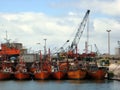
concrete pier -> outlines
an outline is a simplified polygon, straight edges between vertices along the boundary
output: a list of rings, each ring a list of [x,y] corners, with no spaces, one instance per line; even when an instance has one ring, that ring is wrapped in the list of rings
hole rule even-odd
[[[116,62],[117,63],[113,63],[109,65],[109,69],[108,73],[111,74],[112,74],[110,78],[109,76],[109,79],[120,80],[120,63]]]

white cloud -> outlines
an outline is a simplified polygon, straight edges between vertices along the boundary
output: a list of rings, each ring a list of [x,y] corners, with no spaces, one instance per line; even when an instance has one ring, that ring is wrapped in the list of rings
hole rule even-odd
[[[94,26],[95,34],[97,35],[93,36],[97,38],[95,39],[96,43],[100,46],[99,47],[103,49],[102,51],[101,49],[101,52],[105,52],[105,49],[107,52],[107,48],[108,42],[107,44],[108,40],[107,42],[108,38],[107,34],[108,36],[108,34],[106,30],[111,30],[110,35],[111,53],[114,53],[115,47],[117,47],[117,41],[120,39],[119,34],[120,23],[113,19],[105,18],[100,18],[96,19],[92,22],[94,22]]]
[[[69,12],[68,15],[72,16],[76,16],[77,14],[73,12]]]
[[[120,6],[120,0],[116,0],[112,2],[107,3],[109,2],[103,3],[102,7],[101,5],[101,10],[105,13],[112,15],[118,15],[116,16],[120,15],[120,8],[119,10]]]
[[[27,48],[31,47],[34,49],[38,49],[38,45],[35,43],[41,43],[41,48],[43,48],[42,46],[44,45],[44,41],[43,39],[47,38],[47,46],[52,48],[52,49],[56,47],[58,48],[62,46],[66,41],[66,40],[70,39],[70,41],[72,41],[75,35],[79,25],[83,17],[76,13],[71,11],[72,12],[69,12],[67,16],[61,17],[55,17],[49,16],[43,13],[26,12],[16,13],[1,13],[0,16],[0,20],[2,25],[0,26],[1,40],[4,41],[3,39],[5,38],[5,32],[7,29],[9,38],[13,40],[11,41],[18,40],[18,42],[22,42]],[[90,26],[90,40],[89,44],[93,44],[91,45],[97,44],[99,49],[103,53],[107,52],[107,34],[106,30],[111,29],[111,36],[114,38],[111,38],[111,42],[115,42],[113,43],[111,43],[111,49],[112,53],[114,53],[114,49],[116,46],[115,41],[116,43],[118,38],[119,40],[119,33],[120,23],[115,20],[112,18],[110,19],[106,17],[103,17],[99,18],[98,17],[90,19],[90,25],[94,24],[92,25],[94,26]],[[82,36],[79,44],[80,48],[80,49],[78,50],[82,52],[84,48],[84,44],[86,39],[86,31],[84,31],[83,36]],[[94,3],[96,5],[91,5],[89,6],[97,7],[98,3],[99,2],[95,0],[92,0],[95,2],[96,1],[96,4]],[[93,13],[95,12],[90,12]],[[101,5],[100,7],[102,7]],[[100,9],[99,7],[98,9]]]
[[[65,42],[68,38],[71,33],[72,28],[74,28],[74,24],[76,23],[74,19],[72,20],[69,18],[52,17],[39,13],[29,13],[27,12],[23,13],[1,13],[0,19],[3,26],[0,27],[1,29],[0,33],[1,33],[2,36],[0,37],[4,42],[3,38],[5,38],[5,33],[6,29],[8,31],[8,35],[11,40],[14,41],[14,39],[18,40],[29,47],[32,46],[36,46],[36,43],[39,42],[43,43],[44,45],[44,38],[47,38],[47,43],[48,41],[49,45],[54,43],[54,46]],[[69,25],[71,25],[70,22],[72,22],[72,26]]]
[[[54,1],[54,5],[52,2],[51,6],[55,8],[61,8],[68,9],[66,8],[73,10],[74,8],[74,10],[89,9],[93,12],[97,12],[110,15],[119,16],[120,14],[120,8],[119,10],[120,6],[120,0],[75,0],[77,1],[74,0],[73,1],[65,2],[67,1],[62,1],[55,3]],[[72,15],[76,13],[71,12],[68,14],[72,14]]]

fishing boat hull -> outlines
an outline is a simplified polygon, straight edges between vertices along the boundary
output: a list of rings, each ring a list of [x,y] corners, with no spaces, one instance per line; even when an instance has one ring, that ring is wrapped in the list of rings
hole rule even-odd
[[[52,76],[54,79],[58,79],[59,80],[64,78],[65,76],[65,72],[59,71],[55,72],[54,73],[53,71]]]
[[[11,74],[9,73],[4,72],[0,72],[0,80],[4,80],[9,79],[11,78]]]
[[[48,71],[40,71],[42,72],[38,72],[34,73],[34,78],[37,79],[44,80],[49,78],[50,74]]]
[[[70,79],[84,79],[86,76],[87,72],[83,70],[75,70],[73,71],[68,71],[67,73],[67,77]]]
[[[14,74],[15,79],[22,80],[30,79],[30,75],[31,74],[27,73],[18,72]]]
[[[99,69],[95,71],[88,71],[88,77],[91,79],[100,80],[105,79],[106,71],[102,70],[103,69]]]

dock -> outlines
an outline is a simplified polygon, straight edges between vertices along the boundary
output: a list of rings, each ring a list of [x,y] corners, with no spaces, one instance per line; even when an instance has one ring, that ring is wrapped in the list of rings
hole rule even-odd
[[[108,72],[109,76],[109,79],[115,80],[119,80],[120,82],[120,60],[115,60],[114,63],[111,59],[111,65],[110,63]]]

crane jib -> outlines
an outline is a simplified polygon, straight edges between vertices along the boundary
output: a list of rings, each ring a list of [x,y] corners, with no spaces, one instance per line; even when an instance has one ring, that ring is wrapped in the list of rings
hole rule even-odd
[[[69,50],[74,50],[75,48],[78,44],[83,33],[85,27],[87,23],[89,14],[90,12],[90,10],[87,10],[87,11],[79,27],[74,39],[73,40],[72,44],[71,45],[71,49]]]

